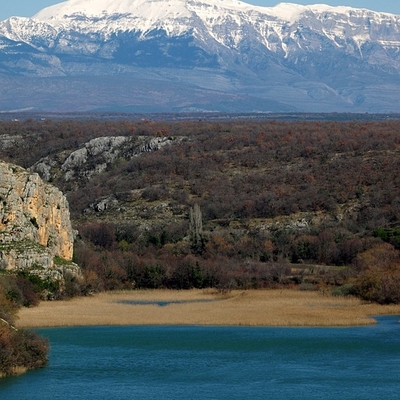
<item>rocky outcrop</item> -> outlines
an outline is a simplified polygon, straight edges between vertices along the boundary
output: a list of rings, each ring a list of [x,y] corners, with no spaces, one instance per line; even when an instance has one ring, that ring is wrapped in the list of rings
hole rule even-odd
[[[74,234],[71,226],[68,202],[60,190],[49,184],[42,181],[38,174],[29,172],[20,167],[0,161],[0,269],[12,270],[16,268],[20,269],[39,268],[49,269],[54,268],[54,259],[58,258],[67,261],[72,261]]]
[[[55,181],[59,179],[62,182],[70,182],[78,180],[76,179],[87,181],[106,170],[110,165],[118,160],[129,160],[144,153],[160,150],[162,147],[181,142],[185,137],[145,136],[106,136],[92,139],[80,147],[69,154],[62,152],[50,157],[46,157],[40,160],[29,169],[38,173],[45,181]]]
[[[62,165],[61,168],[64,173],[64,179],[68,181],[74,178],[77,173],[89,179],[94,175],[98,174],[106,170],[108,164],[116,160],[120,153],[122,145],[125,144],[128,138],[123,136],[118,136],[116,137],[103,137],[92,139],[81,148],[71,153]],[[97,162],[93,163],[89,161],[96,159],[97,157]]]

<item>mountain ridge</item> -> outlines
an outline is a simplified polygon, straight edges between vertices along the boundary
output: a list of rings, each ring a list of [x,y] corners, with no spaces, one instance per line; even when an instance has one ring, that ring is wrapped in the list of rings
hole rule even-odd
[[[134,97],[145,95],[136,91],[149,75],[153,75],[154,86],[143,100],[121,101],[109,92],[104,96],[113,100],[95,104],[85,101],[85,92],[75,96],[76,105],[64,111],[83,111],[117,107],[141,108],[144,104],[154,111],[164,111],[156,97],[160,82],[168,82],[172,91],[162,92],[161,96],[172,98],[171,111],[257,111],[264,112],[289,111],[320,111],[389,112],[398,112],[396,104],[400,87],[400,16],[361,9],[321,5],[305,6],[282,2],[274,7],[261,7],[234,0],[178,0],[160,1],[138,0],[100,1],[95,4],[89,0],[70,0],[44,9],[31,18],[12,17],[0,23],[0,81],[6,76],[31,77],[29,86],[40,92],[42,98],[61,95],[44,87],[45,82],[35,81],[35,77],[71,79],[84,78],[88,90],[101,96],[102,89],[96,81],[96,76],[106,76],[112,86],[116,86],[124,74],[128,76],[126,82]],[[49,111],[61,111],[44,105],[44,100],[36,99],[35,106],[23,100],[23,107]],[[7,95],[0,109],[16,108],[7,102]],[[188,85],[202,93],[192,98]],[[73,93],[65,86],[66,97]]]

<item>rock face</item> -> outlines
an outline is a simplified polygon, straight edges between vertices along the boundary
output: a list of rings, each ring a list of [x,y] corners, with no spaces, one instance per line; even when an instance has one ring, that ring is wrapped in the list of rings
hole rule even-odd
[[[72,260],[74,235],[70,220],[69,208],[66,198],[59,190],[48,183],[44,183],[37,173],[31,173],[20,167],[0,161],[0,269],[29,268],[39,267],[48,268],[54,268],[54,258],[58,257],[68,261]]]
[[[83,145],[78,149],[68,155],[64,153],[59,153],[52,157],[48,156],[40,160],[31,167],[30,170],[38,173],[44,181],[57,180],[61,171],[62,177],[62,181],[68,182],[80,180],[89,180],[104,171],[114,162],[120,158],[122,160],[129,160],[144,153],[161,150],[163,147],[178,143],[186,139],[184,136],[176,137],[131,136],[107,136],[93,139]]]

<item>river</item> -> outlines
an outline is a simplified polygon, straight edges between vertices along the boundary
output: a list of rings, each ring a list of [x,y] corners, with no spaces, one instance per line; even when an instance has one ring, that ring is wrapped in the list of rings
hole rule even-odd
[[[49,365],[45,368],[20,376],[0,380],[0,398],[9,400],[104,399],[191,399],[267,399],[282,400],[295,399],[398,400],[400,396],[400,331],[399,316],[378,317],[378,325],[344,328],[273,328],[239,327],[160,326],[88,327],[38,329],[39,333],[49,339],[51,346]]]

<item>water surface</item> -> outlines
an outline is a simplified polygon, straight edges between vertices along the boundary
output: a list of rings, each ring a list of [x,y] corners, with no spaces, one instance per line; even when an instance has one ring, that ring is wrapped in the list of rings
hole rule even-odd
[[[49,339],[51,344],[49,367],[18,377],[9,378],[0,381],[0,398],[9,400],[102,399],[231,399],[319,399],[396,400],[400,398],[400,330],[399,317],[380,317],[378,325],[363,327],[339,328],[261,328],[239,327],[162,326],[94,327],[54,328],[37,330]]]

